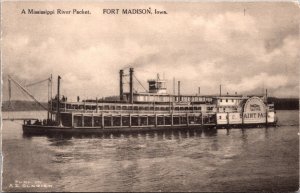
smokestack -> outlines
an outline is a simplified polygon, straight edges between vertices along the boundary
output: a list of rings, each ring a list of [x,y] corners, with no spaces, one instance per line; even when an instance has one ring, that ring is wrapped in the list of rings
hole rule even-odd
[[[180,95],[180,81],[178,81],[178,95]]]
[[[267,103],[268,95],[268,90],[266,88],[266,101]]]
[[[120,70],[120,100],[123,101],[123,74],[124,74],[123,70]]]
[[[222,92],[221,89],[222,91],[221,85],[220,83],[220,96],[222,96]]]
[[[235,92],[235,95],[237,95],[237,92]]]
[[[130,68],[130,103],[133,104],[133,75],[134,69],[132,68]]]
[[[173,94],[174,96],[176,92],[176,88],[174,87],[176,87],[175,82],[175,77],[173,77]]]

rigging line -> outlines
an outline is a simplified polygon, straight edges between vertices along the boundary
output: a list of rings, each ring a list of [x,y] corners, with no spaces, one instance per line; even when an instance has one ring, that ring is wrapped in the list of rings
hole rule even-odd
[[[133,75],[134,77],[143,88],[147,93],[147,90],[145,88],[137,78],[135,75]]]
[[[8,78],[11,80],[19,87],[28,95],[37,103],[46,110],[48,111],[48,108],[46,107],[37,100],[30,92],[16,81],[12,78],[9,76]]]
[[[124,79],[127,85],[128,84],[129,86],[129,84],[128,80]],[[133,90],[133,91],[138,92],[134,87]]]
[[[24,86],[28,87],[41,83],[46,81],[50,81],[50,78],[46,78],[48,79],[41,80],[30,84]]]

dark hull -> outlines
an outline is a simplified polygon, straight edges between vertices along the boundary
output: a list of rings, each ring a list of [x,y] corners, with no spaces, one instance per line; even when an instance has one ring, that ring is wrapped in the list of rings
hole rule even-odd
[[[202,129],[215,129],[216,125],[212,124],[210,125],[202,125],[204,126],[199,125],[179,126],[160,126],[154,127],[148,126],[140,127],[142,126],[122,127],[118,127],[104,128],[104,129],[100,127],[99,128],[95,127],[74,128],[68,127],[50,126],[40,125],[23,125],[23,133],[26,134],[41,134],[62,133],[118,133],[139,131],[149,131],[170,130],[177,130]]]
[[[209,130],[219,129],[240,128],[252,128],[272,126],[276,126],[276,123],[270,123],[268,124],[248,124],[240,125],[242,124],[236,125],[217,125],[213,124],[207,125],[196,125],[182,126],[184,125],[176,126],[156,126],[158,127],[150,126],[143,126],[121,127],[109,127],[105,128],[97,127],[80,127],[76,128],[66,127],[53,126],[37,125],[23,125],[23,134],[34,134],[43,135],[59,133],[73,134],[80,133],[86,134],[91,133],[89,134],[98,133],[116,133],[137,132],[158,131],[181,130],[200,130],[204,129]]]
[[[278,124],[276,123],[253,123],[251,124],[232,124],[226,125],[228,124],[220,125],[216,125],[216,128],[219,129],[237,128],[255,128],[276,126]]]

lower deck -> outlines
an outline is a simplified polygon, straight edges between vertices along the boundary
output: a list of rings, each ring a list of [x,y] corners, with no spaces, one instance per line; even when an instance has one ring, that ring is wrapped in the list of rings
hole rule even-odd
[[[249,119],[247,113],[242,114],[238,113],[182,113],[156,114],[142,114],[127,113],[129,114],[121,113],[81,113],[75,112],[69,113],[65,112],[60,114],[60,117],[56,117],[56,120],[62,120],[58,122],[52,120],[36,121],[35,123],[31,123],[31,121],[24,121],[23,129],[27,132],[34,131],[40,131],[44,132],[48,130],[55,131],[75,132],[79,131],[90,132],[103,132],[110,131],[108,132],[118,131],[116,132],[127,131],[152,130],[184,128],[184,129],[191,128],[214,128],[243,127],[248,125],[252,127],[257,127],[257,125],[273,125],[277,122],[268,118],[268,114],[257,119]]]
[[[143,127],[176,126],[190,126],[211,125],[216,123],[216,114],[187,113],[181,114],[119,114],[90,114],[84,113],[80,114],[68,113],[61,113],[61,125],[74,128],[87,128],[85,127],[107,128],[120,127],[118,128],[135,127]]]

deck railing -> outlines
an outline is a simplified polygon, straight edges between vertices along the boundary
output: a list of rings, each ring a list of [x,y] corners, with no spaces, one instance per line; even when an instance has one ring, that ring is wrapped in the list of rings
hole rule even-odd
[[[94,113],[103,112],[126,113],[151,113],[151,112],[155,113],[159,113],[182,112],[189,113],[200,112],[216,112],[214,105],[199,104],[195,105],[189,104],[191,105],[177,104],[162,105],[152,104],[131,104],[101,103],[73,103],[61,102],[60,107],[60,112],[96,112]],[[56,103],[52,103],[52,111],[56,111]]]

